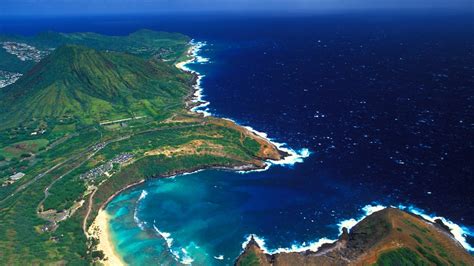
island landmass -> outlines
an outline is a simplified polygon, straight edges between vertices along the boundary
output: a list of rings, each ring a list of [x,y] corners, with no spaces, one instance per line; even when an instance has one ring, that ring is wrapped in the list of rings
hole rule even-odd
[[[270,161],[280,161],[293,155],[261,135],[230,120],[208,116],[194,111],[202,102],[195,96],[200,75],[182,68],[193,59],[195,46],[189,37],[181,34],[142,30],[126,36],[109,36],[92,33],[64,33],[48,32],[33,36],[0,36],[0,255],[3,264],[62,264],[87,265],[99,262],[114,265],[125,264],[114,248],[108,230],[108,218],[104,208],[111,199],[119,193],[152,178],[167,177],[208,168],[245,171],[266,168]],[[317,251],[266,254],[252,239],[236,262],[237,265],[327,265],[365,264],[396,265],[396,261],[442,265],[473,265],[472,257],[442,226],[429,223],[420,218],[399,210],[390,208],[370,215],[349,231],[345,230],[336,243],[326,245]]]
[[[105,258],[103,252],[96,247],[100,242],[89,233],[89,228],[103,207],[116,193],[150,178],[165,177],[207,168],[241,170],[264,169],[268,160],[279,160],[288,154],[278,149],[273,143],[252,131],[229,120],[206,116],[191,110],[197,103],[195,96],[197,74],[179,69],[179,64],[193,59],[192,50],[194,45],[189,37],[179,34],[142,30],[126,36],[108,36],[91,33],[61,33],[49,32],[30,37],[12,36],[0,36],[3,47],[0,53],[1,69],[9,73],[17,73],[20,78],[0,89],[1,172],[0,203],[0,254],[6,264],[27,263],[88,263]]]

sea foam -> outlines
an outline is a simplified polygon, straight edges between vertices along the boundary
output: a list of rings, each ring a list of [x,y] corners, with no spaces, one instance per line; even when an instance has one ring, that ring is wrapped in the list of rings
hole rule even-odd
[[[324,244],[333,243],[338,239],[321,238],[317,240],[306,243],[306,242],[299,244],[294,244],[286,248],[278,247],[280,248],[271,249],[267,248],[265,240],[263,237],[254,234],[250,234],[245,237],[245,240],[242,245],[242,249],[244,249],[253,237],[256,242],[265,253],[271,254],[295,252],[302,252],[308,250],[315,252]],[[411,206],[407,207],[400,204],[397,208],[407,211],[420,216],[429,221],[434,223],[436,219],[440,219],[450,230],[456,240],[468,251],[473,252],[474,250],[472,246],[466,241],[466,236],[474,236],[473,231],[466,227],[454,223],[446,218],[427,214],[421,209]],[[339,234],[342,234],[343,228],[347,228],[350,232],[351,228],[368,216],[376,212],[387,208],[387,206],[379,205],[366,205],[361,210],[365,213],[357,218],[344,219],[337,223],[339,230]]]
[[[224,255],[217,255],[219,256],[215,256],[213,257],[217,260],[224,260]]]
[[[205,116],[213,115],[210,112],[208,107],[210,102],[204,100],[203,87],[201,86],[204,75],[188,67],[189,64],[204,64],[210,62],[209,58],[202,57],[198,53],[208,44],[205,42],[197,42],[194,40],[190,40],[191,48],[189,52],[191,59],[177,64],[176,66],[180,69],[197,75],[196,83],[194,86],[194,92],[192,102],[199,104],[192,108],[191,111],[203,114]],[[249,126],[245,126],[246,129],[263,138],[268,140],[280,150],[287,153],[289,155],[280,160],[268,160],[265,169],[260,169],[248,171],[239,171],[239,173],[245,173],[259,171],[265,171],[272,165],[289,166],[293,166],[294,164],[303,162],[303,159],[308,157],[311,153],[307,148],[304,148],[299,150],[295,150],[287,146],[287,144],[278,142],[268,137],[266,133],[258,131]],[[237,123],[233,119],[223,118],[235,123]]]
[[[195,74],[197,78],[196,82],[193,87],[194,91],[192,102],[197,103],[197,106],[193,107],[191,111],[203,114],[205,116],[210,116],[211,114],[208,108],[209,102],[204,100],[203,89],[201,85],[202,83],[202,79],[206,76],[188,67],[189,64],[193,64],[197,63],[200,64],[204,64],[209,62],[209,58],[202,57],[199,54],[203,47],[207,45],[206,42],[196,42],[195,40],[191,40],[190,44],[191,46],[189,53],[191,57],[189,60],[176,64],[176,68],[177,67],[182,70],[188,72]]]
[[[153,226],[153,227],[156,232],[164,239],[167,244],[167,247],[170,248],[171,248],[173,242],[173,238],[171,238],[171,234],[166,232],[163,232],[158,229],[154,223]]]
[[[357,218],[352,218],[340,221],[337,225],[338,225],[339,229],[339,233],[342,234],[343,230],[343,228],[347,228],[349,232],[351,228],[368,216],[378,211],[382,210],[386,208],[386,206],[380,205],[367,205],[362,208],[362,210],[364,213],[363,215],[356,219]]]
[[[292,166],[297,163],[303,163],[304,158],[310,157],[311,153],[308,148],[303,148],[299,150],[295,150],[287,146],[287,144],[278,142],[268,136],[268,134],[263,132],[258,131],[253,128],[249,126],[243,126],[248,130],[253,133],[271,142],[276,147],[280,150],[288,154],[289,155],[280,160],[268,160],[269,165]]]
[[[155,225],[156,221],[154,219],[153,224],[153,228],[155,232],[165,240],[168,249],[175,259],[179,262],[183,264],[191,264],[194,260],[189,256],[187,251],[185,248],[181,248],[175,249],[173,246],[174,239],[172,238],[170,233],[162,231]],[[134,215],[133,215],[135,223],[138,225],[141,230],[145,230],[146,221],[141,221],[138,216],[139,207],[142,200],[143,200],[147,197],[148,193],[146,190],[142,190],[142,191],[136,203],[134,211]],[[190,173],[183,173],[181,175],[192,174]]]
[[[267,248],[265,239],[254,234],[250,234],[246,236],[246,240],[242,244],[242,249],[244,249],[251,240],[252,236],[255,241],[264,252],[268,254],[284,253],[297,252],[301,252],[309,250],[316,252],[323,244],[336,242],[336,240],[326,238],[322,238],[316,241],[310,242],[308,243],[304,242],[301,244],[294,244],[287,248],[279,248],[271,249]]]
[[[143,190],[140,195],[138,199],[138,203],[139,202],[144,199],[145,199],[148,194],[149,193],[145,190]]]
[[[174,239],[172,238],[170,233],[159,230],[156,226],[154,221],[153,227],[156,233],[164,239],[167,245],[167,247],[170,252],[173,256],[175,260],[183,264],[189,265],[190,264],[195,260],[188,255],[188,251],[184,248],[179,248],[177,249],[173,247],[173,245]]]
[[[143,190],[140,195],[135,205],[135,207],[133,217],[135,222],[139,227],[141,230],[145,230],[146,221],[141,221],[138,216],[138,214],[140,203],[143,199],[145,199],[148,194],[149,193],[145,190]]]

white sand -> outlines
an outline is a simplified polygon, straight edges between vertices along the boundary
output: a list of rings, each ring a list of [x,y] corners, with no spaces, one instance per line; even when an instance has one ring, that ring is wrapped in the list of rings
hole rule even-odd
[[[114,244],[111,239],[109,228],[109,222],[110,218],[106,211],[101,209],[93,223],[89,229],[89,235],[95,238],[99,239],[99,243],[97,246],[97,250],[103,251],[105,258],[101,263],[105,265],[111,265],[115,266],[122,265],[126,265],[122,258],[120,257],[115,249]]]

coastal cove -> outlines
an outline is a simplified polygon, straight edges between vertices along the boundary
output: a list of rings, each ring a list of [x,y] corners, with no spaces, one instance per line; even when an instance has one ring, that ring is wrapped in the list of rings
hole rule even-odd
[[[49,156],[36,158],[41,162],[30,169],[25,167],[32,155],[19,162],[13,153],[6,163],[14,167],[21,166],[26,173],[13,180],[7,179],[1,189],[2,204],[14,200],[13,208],[4,209],[11,215],[2,220],[2,229],[12,228],[15,218],[22,217],[26,222],[18,233],[29,234],[28,230],[38,230],[27,239],[11,234],[0,239],[2,252],[9,261],[74,261],[85,260],[91,262],[101,260],[107,251],[116,263],[120,262],[110,244],[108,233],[108,215],[101,210],[115,195],[152,177],[166,177],[201,169],[231,169],[241,171],[266,169],[269,162],[300,156],[291,150],[284,151],[264,137],[227,119],[208,117],[189,110],[196,106],[195,90],[199,78],[197,74],[178,69],[174,64],[194,58],[193,53],[196,47],[186,35],[140,30],[125,36],[100,35],[92,33],[64,33],[48,32],[31,37],[0,35],[10,52],[1,56],[27,69],[32,64],[21,60],[24,52],[38,59],[34,69],[1,91],[2,108],[6,110],[2,115],[4,131],[11,135],[3,140],[4,145],[14,145],[15,140],[22,138],[28,143],[38,141],[38,132],[29,134],[30,128],[40,127],[41,142],[56,142],[46,148],[32,151],[40,153],[44,150]],[[38,247],[26,256],[19,257],[13,252],[11,243],[33,244]],[[43,108],[29,108],[28,113],[15,111],[21,107],[14,98]],[[35,196],[34,200],[26,199],[21,190],[28,190]],[[24,122],[20,132],[8,128]],[[63,100],[52,105],[48,101],[52,98]],[[51,256],[35,255],[47,250]],[[68,96],[72,94],[81,94],[81,99]],[[113,46],[115,51],[103,50]],[[17,52],[25,47],[31,50]],[[43,97],[45,92],[54,96]],[[131,118],[129,112],[137,112]],[[10,172],[16,169],[2,168]],[[18,52],[18,57],[10,56]],[[41,185],[30,186],[35,182]]]
[[[164,180],[152,180],[121,195],[112,201],[106,209],[111,215],[111,234],[118,251],[129,264],[138,264],[158,262],[204,265],[226,265],[233,264],[252,234],[267,253],[315,251],[325,243],[332,243],[338,238],[344,227],[349,229],[363,218],[388,206],[395,206],[413,213],[424,215],[425,219],[434,221],[434,215],[426,215],[424,211],[413,206],[405,207],[411,202],[388,199],[381,200],[382,196],[371,194],[365,189],[346,188],[342,190],[329,180],[322,179],[312,180],[310,184],[317,186],[322,195],[312,195],[314,186],[303,189],[308,183],[307,176],[298,177],[293,175],[297,168],[307,169],[302,159],[310,154],[307,149],[302,149],[297,152],[284,147],[294,155],[282,165],[291,167],[282,167],[265,168],[265,172],[255,171],[236,173],[225,171],[206,170],[177,176]],[[207,84],[205,76],[198,74],[193,111],[199,112],[206,116],[213,115],[216,111],[209,108],[213,104],[204,100],[204,91],[200,84]],[[472,231],[467,227],[461,226],[442,218],[466,249],[472,251],[472,247],[466,239],[472,237]],[[196,60],[187,62],[191,67],[186,66],[184,70],[203,69],[214,59],[201,56],[197,53],[206,47],[203,43],[199,43],[193,54]],[[325,211],[331,210],[328,215],[321,211],[313,211],[313,206],[323,203]],[[337,195],[338,201],[332,203],[327,199],[330,193]],[[248,127],[249,130],[265,138],[266,134]],[[286,234],[282,236],[276,236],[272,233],[277,230]],[[192,196],[184,192],[189,187],[193,188]],[[137,250],[148,250],[136,257]],[[291,222],[274,223],[289,218]],[[284,144],[275,143],[280,149]],[[345,207],[340,202],[347,202]],[[383,204],[372,206],[366,204]]]
[[[416,265],[425,263],[462,265],[474,263],[474,215],[472,205],[474,167],[473,118],[474,108],[472,64],[474,60],[472,27],[464,27],[473,18],[467,15],[379,12],[275,16],[271,14],[147,15],[0,19],[0,70],[7,85],[0,89],[0,145],[3,185],[0,189],[0,256],[5,264],[28,264],[185,265],[284,264],[294,260],[306,265],[357,263],[376,265],[406,259]],[[23,60],[23,48],[31,59]]]
[[[146,181],[141,179],[141,181],[128,185],[115,193],[106,200],[102,205],[94,221],[88,230],[90,237],[97,238],[99,243],[96,249],[104,253],[106,259],[101,262],[107,265],[114,265],[137,264],[157,262],[161,263],[167,259],[170,263],[177,262],[188,264],[194,261],[188,255],[184,248],[179,251],[174,251],[172,244],[172,239],[167,238],[168,233],[163,233],[153,226],[154,234],[148,238],[150,243],[160,237],[165,241],[167,247],[159,252],[168,254],[166,255],[150,252],[145,260],[141,261],[137,256],[133,256],[135,260],[131,262],[123,259],[123,254],[118,247],[117,242],[123,242],[119,237],[123,232],[117,232],[110,228],[114,221],[124,222],[139,228],[141,231],[133,233],[143,236],[146,222],[142,223],[137,216],[137,206],[133,212],[121,209],[119,213],[110,214],[108,204],[113,205],[116,201],[124,198],[128,199],[127,204],[136,205],[145,198],[148,193],[144,189],[138,198],[130,198],[130,195],[134,195],[133,191],[143,186]],[[264,171],[268,170],[271,165],[278,165],[283,166],[288,165],[292,166],[296,163],[302,163],[304,158],[308,157],[310,153],[307,149],[303,149],[296,151],[288,147],[283,143],[274,142],[268,139],[267,134],[259,132],[248,126],[242,128],[253,134],[265,142],[269,142],[276,147],[281,155],[281,159],[268,159],[262,166],[258,167],[254,165],[237,165],[232,167],[217,165],[211,165],[200,168],[192,169],[186,169],[164,176],[160,176],[156,178],[174,179],[178,176],[192,175],[209,169],[216,169],[220,171],[232,171],[241,174]],[[186,103],[191,112],[197,113],[206,117],[212,115],[205,110],[209,103],[203,100],[203,89],[201,86],[201,81],[204,76],[188,67],[189,64],[204,64],[209,60],[198,55],[206,43],[190,41],[188,53],[188,59],[175,65],[178,68],[195,76],[194,81],[193,90]],[[141,242],[141,240],[126,239],[125,243],[135,243],[134,241]],[[130,232],[126,232],[126,237],[135,236]],[[235,123],[232,119],[223,118],[233,124]],[[217,260],[222,260],[220,255]],[[126,194],[126,196],[121,196],[121,194]],[[135,247],[132,252],[136,252]],[[127,255],[127,250],[123,252]]]

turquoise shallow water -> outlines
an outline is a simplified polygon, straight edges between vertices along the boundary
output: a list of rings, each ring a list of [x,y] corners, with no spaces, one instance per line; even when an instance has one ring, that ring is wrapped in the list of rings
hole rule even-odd
[[[472,57],[472,28],[464,27],[467,17],[451,18],[446,17],[398,14],[356,14],[345,16],[329,16],[274,18],[216,18],[213,22],[203,19],[191,24],[180,18],[172,22],[122,22],[133,28],[140,26],[184,32],[208,44],[199,53],[211,61],[201,60],[189,67],[206,75],[202,80],[204,99],[210,101],[207,111],[217,116],[229,117],[264,132],[296,149],[307,148],[314,153],[302,163],[289,168],[275,166],[266,172],[242,174],[219,171],[206,171],[169,179],[152,180],[117,197],[106,209],[115,217],[111,223],[119,251],[130,264],[176,264],[180,261],[200,265],[232,265],[249,234],[255,234],[265,241],[266,248],[271,252],[281,248],[309,247],[323,237],[334,239],[338,236],[341,222],[352,224],[366,212],[362,208],[369,204],[416,206],[431,214],[435,213],[467,226],[456,229],[460,240],[465,237],[464,246],[471,250],[473,218],[472,197],[474,193],[473,178],[473,137]]]
[[[298,164],[291,168],[275,166],[266,171],[241,174],[233,172],[210,170],[163,179],[154,179],[121,194],[112,200],[105,210],[111,215],[111,234],[117,249],[127,263],[134,265],[176,265],[180,263],[199,265],[232,265],[242,250],[242,246],[250,234],[255,234],[260,240],[265,241],[265,247],[270,253],[281,249],[315,248],[320,244],[319,240],[337,239],[342,225],[351,226],[357,221],[352,218],[362,218],[370,209],[354,207],[374,203],[376,198],[383,198],[377,192],[354,187],[352,183],[336,182],[324,176],[315,177],[308,181],[305,173],[312,169],[306,164]],[[469,228],[460,228],[448,221],[444,222],[459,232],[459,236],[470,233]],[[389,205],[394,202],[388,201],[378,203]],[[421,212],[410,207],[410,211]],[[470,248],[465,241],[465,247]],[[300,174],[293,175],[295,171]]]
[[[242,250],[242,244],[250,234],[255,234],[266,240],[268,249],[274,249],[311,242],[324,237],[336,238],[339,233],[338,222],[351,217],[354,213],[362,215],[362,211],[350,207],[355,203],[348,200],[358,191],[351,189],[349,184],[335,184],[331,181],[318,178],[309,183],[305,182],[304,178],[292,176],[290,168],[275,167],[266,172],[242,174],[232,172],[208,170],[197,173],[172,178],[151,180],[120,195],[109,204],[106,210],[112,215],[111,228],[119,253],[125,255],[124,260],[135,265],[155,262],[174,265],[177,261],[199,265],[231,265]],[[360,206],[369,200],[360,198]],[[338,201],[330,200],[330,195],[337,197]],[[348,204],[341,203],[345,198]]]
[[[267,172],[242,175],[226,172],[208,171],[166,180],[153,180],[119,195],[106,209],[114,216],[111,222],[112,233],[119,251],[129,263],[137,265],[158,264],[175,265],[177,255],[180,260],[192,258],[195,265],[232,264],[248,234],[254,233],[265,239],[268,249],[308,244],[323,237],[336,238],[341,221],[364,214],[362,207],[368,204],[399,205],[415,205],[429,213],[449,218],[455,222],[466,226],[455,231],[465,233],[466,241],[473,244],[468,228],[474,228],[473,194],[474,170],[473,115],[474,111],[472,49],[474,42],[472,14],[440,14],[421,12],[386,12],[378,11],[305,16],[277,16],[234,14],[199,16],[188,15],[37,18],[0,18],[0,32],[34,34],[49,30],[69,32],[95,32],[124,35],[143,28],[184,33],[209,44],[201,50],[201,55],[210,59],[209,63],[190,67],[206,75],[202,82],[204,99],[210,101],[209,110],[213,115],[233,118],[243,125],[249,125],[294,148],[309,148],[314,154],[292,168],[273,167]],[[146,190],[149,195],[137,204],[138,197]]]
[[[166,244],[162,238],[157,237],[151,231],[147,230],[143,227],[138,226],[134,218],[135,206],[140,195],[140,191],[130,191],[130,193],[123,193],[115,198],[108,206],[106,210],[111,216],[110,225],[111,237],[119,254],[121,254],[126,262],[135,265],[146,265],[152,263],[156,264],[168,261],[174,265],[175,261],[168,251]]]

